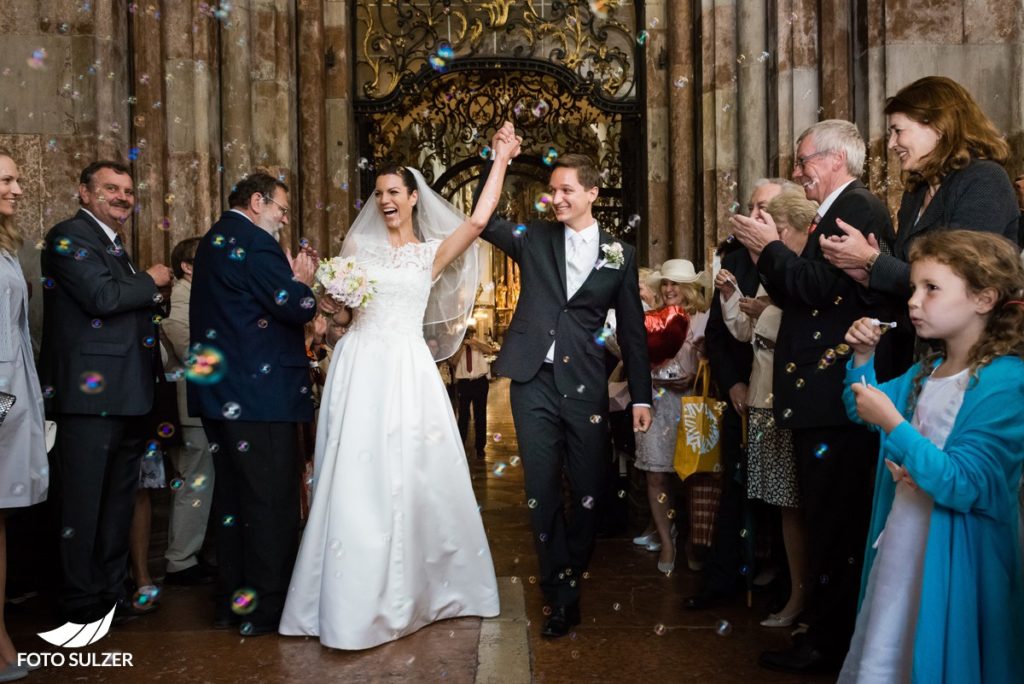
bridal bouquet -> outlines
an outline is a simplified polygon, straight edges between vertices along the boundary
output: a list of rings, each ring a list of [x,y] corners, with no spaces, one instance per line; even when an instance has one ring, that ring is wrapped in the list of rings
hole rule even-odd
[[[375,281],[368,278],[365,272],[352,257],[344,258],[339,256],[331,259],[322,259],[315,275],[315,288],[318,293],[326,293],[335,300],[352,309],[363,307],[372,299],[375,293]]]

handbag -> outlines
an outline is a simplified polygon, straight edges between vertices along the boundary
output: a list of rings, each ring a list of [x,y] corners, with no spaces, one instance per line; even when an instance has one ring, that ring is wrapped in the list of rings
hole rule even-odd
[[[8,413],[9,413],[16,401],[16,396],[12,394],[4,392],[0,392],[0,426],[2,424]]]
[[[673,466],[680,478],[684,480],[695,473],[710,472],[717,473],[721,471],[721,454],[720,433],[725,404],[717,399],[709,396],[710,384],[710,368],[706,360],[700,360],[695,377],[693,396],[681,397],[681,416],[678,424]]]

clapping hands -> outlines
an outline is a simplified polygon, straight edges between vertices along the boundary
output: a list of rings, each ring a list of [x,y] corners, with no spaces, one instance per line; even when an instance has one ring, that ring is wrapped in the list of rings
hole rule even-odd
[[[317,260],[311,255],[307,248],[303,248],[297,255],[293,256],[290,250],[285,248],[285,255],[292,270],[294,279],[308,286],[312,285],[314,276],[318,266]]]
[[[773,218],[765,211],[761,211],[760,215],[764,220],[755,219],[741,214],[734,214],[730,216],[729,221],[735,238],[748,249],[752,257],[756,258],[769,243],[779,240],[779,233]]]
[[[835,266],[841,269],[854,280],[864,286],[868,286],[869,276],[865,266],[871,256],[880,251],[880,246],[874,234],[870,234],[865,237],[858,229],[837,218],[836,225],[844,235],[819,236],[819,243],[824,257]]]

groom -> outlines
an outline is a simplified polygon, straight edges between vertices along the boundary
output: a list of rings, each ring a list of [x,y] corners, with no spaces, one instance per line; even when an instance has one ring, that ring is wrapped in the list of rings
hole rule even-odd
[[[582,577],[593,549],[610,451],[607,381],[603,329],[608,309],[616,309],[617,339],[622,350],[633,404],[633,431],[646,431],[650,425],[651,384],[634,248],[601,231],[591,211],[598,192],[599,173],[589,158],[571,153],[559,158],[550,177],[551,206],[558,221],[533,221],[525,226],[494,216],[481,236],[511,257],[521,268],[522,291],[501,352],[493,368],[496,374],[511,378],[511,407],[524,468],[525,484],[545,600],[552,610],[541,632],[544,637],[562,637],[580,622],[579,600]],[[568,516],[562,489],[563,470],[568,480],[571,498]],[[496,133],[495,140],[515,133],[507,126]],[[480,176],[485,180],[490,170],[487,165]]]

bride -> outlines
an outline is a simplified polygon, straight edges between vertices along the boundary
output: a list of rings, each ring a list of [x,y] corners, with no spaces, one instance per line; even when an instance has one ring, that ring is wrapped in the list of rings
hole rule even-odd
[[[449,356],[459,348],[478,284],[475,242],[497,205],[508,162],[519,153],[519,143],[509,122],[495,151],[496,159],[473,215],[467,219],[431,189],[417,171],[397,166],[383,169],[376,179],[374,198],[359,214],[342,245],[342,256],[354,256],[375,282],[375,296],[354,314],[354,320],[335,350],[322,397],[316,443],[312,503],[279,627],[280,634],[319,636],[322,645],[340,649],[365,649],[403,637],[435,621],[462,616],[494,617],[499,613],[498,591],[491,556],[470,480],[467,462],[450,403],[424,336],[438,340],[438,360]]]

